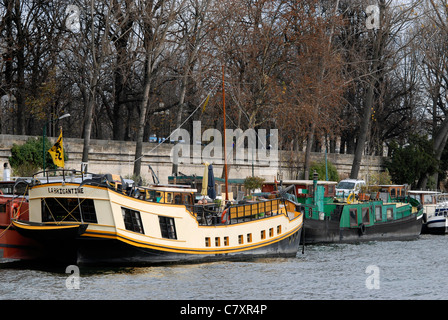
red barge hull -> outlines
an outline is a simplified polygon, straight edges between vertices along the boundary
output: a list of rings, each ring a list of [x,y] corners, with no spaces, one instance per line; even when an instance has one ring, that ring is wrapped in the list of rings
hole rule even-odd
[[[14,182],[8,184],[3,181],[0,185],[0,259],[9,259],[32,260],[39,258],[41,252],[40,245],[34,240],[23,236],[19,234],[11,222],[11,218],[18,217],[22,220],[29,221],[29,207],[28,200],[24,197],[15,197],[11,194],[3,194],[2,190],[6,190],[10,185],[14,186]]]

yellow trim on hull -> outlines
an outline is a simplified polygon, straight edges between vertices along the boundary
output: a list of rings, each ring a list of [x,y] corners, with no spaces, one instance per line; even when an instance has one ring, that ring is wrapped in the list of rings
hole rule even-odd
[[[262,247],[282,240],[292,235],[301,229],[303,225],[303,222],[292,230],[287,233],[281,235],[267,240],[239,247],[226,247],[221,249],[213,248],[185,248],[159,245],[148,242],[137,241],[115,232],[99,231],[88,231],[80,237],[89,237],[98,238],[113,239],[124,242],[132,246],[146,248],[163,251],[180,253],[197,254],[222,254],[245,251]]]
[[[66,226],[56,225],[46,226],[48,225],[42,226],[35,226],[23,224],[16,221],[12,221],[13,225],[18,228],[26,229],[31,230],[55,230],[62,229],[77,228],[80,226],[79,224]]]

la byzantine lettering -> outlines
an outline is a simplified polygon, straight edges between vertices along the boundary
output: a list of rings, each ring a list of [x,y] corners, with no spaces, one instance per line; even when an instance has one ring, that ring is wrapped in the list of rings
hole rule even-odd
[[[84,189],[82,188],[48,188],[48,193],[63,194],[84,194]]]

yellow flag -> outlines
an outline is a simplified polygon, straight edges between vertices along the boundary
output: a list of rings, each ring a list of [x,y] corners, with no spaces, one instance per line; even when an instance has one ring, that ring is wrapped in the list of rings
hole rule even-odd
[[[210,95],[208,95],[202,109],[202,114],[204,112],[207,105],[209,101]]]
[[[64,168],[64,156],[63,145],[63,141],[62,130],[61,132],[58,139],[54,145],[48,151],[52,157],[53,161],[56,166]]]

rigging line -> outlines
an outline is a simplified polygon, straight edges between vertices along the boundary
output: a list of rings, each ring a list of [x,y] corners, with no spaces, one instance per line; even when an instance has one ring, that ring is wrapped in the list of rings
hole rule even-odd
[[[7,230],[11,227],[13,223],[11,221],[10,223],[5,229],[5,230],[0,233],[0,238],[4,235],[5,235]]]
[[[52,213],[50,208],[46,201],[46,198],[43,198],[43,200],[45,204],[45,205],[49,212],[55,223],[58,224],[58,220],[57,222],[54,216],[53,213]]]
[[[217,87],[218,83],[209,91],[209,93],[198,106],[184,121],[179,127],[172,131],[170,135],[163,141],[158,144],[146,154],[149,154],[160,146],[164,141],[172,136],[176,130],[180,129],[194,114],[197,110],[201,109],[200,108],[205,102],[207,98],[216,87]],[[141,159],[145,155],[143,155],[133,161],[134,162],[135,162]]]
[[[18,211],[16,211],[21,213],[14,218],[17,219],[23,214],[24,214],[24,213],[29,211],[29,207],[28,205],[28,209],[23,212],[21,212],[21,208],[23,204],[25,201],[26,194],[28,190],[29,186],[27,183],[26,186],[23,196],[22,194],[22,200],[21,198],[20,204],[18,208]]]
[[[71,216],[76,222],[80,222],[76,219],[76,217],[71,214],[83,203],[85,199],[82,200],[80,204],[78,199],[78,205],[73,209],[69,212],[69,210],[64,207],[58,200],[57,198],[54,198],[63,209],[68,213],[60,222],[62,222],[69,216]]]

